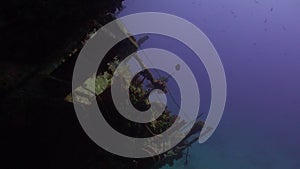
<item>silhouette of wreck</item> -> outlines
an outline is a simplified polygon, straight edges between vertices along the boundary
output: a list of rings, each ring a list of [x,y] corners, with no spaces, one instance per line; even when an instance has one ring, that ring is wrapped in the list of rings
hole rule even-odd
[[[133,137],[149,137],[157,135],[164,131],[172,125],[176,119],[176,115],[172,114],[166,109],[161,117],[153,122],[145,124],[139,124],[126,119],[118,112],[114,105],[111,94],[111,80],[113,73],[120,62],[129,55],[137,51],[142,42],[146,41],[149,37],[145,36],[138,40],[137,40],[132,36],[128,36],[130,37],[122,41],[110,51],[102,62],[97,73],[96,79],[88,79],[80,86],[75,90],[78,95],[74,99],[70,93],[65,98],[65,100],[71,103],[75,100],[83,104],[91,104],[89,99],[95,95],[89,91],[93,91],[89,87],[90,80],[95,80],[95,84],[96,88],[95,91],[98,103],[102,113],[105,118],[114,129],[126,135]],[[198,119],[187,136],[175,147],[165,153],[150,158],[138,159],[133,159],[117,157],[115,156],[109,158],[114,160],[116,158],[122,162],[122,164],[131,168],[159,168],[164,165],[168,164],[172,165],[174,160],[181,158],[185,155],[184,151],[198,139],[197,135],[201,130],[204,123]],[[167,92],[166,78],[159,77],[159,78],[153,76],[151,71],[146,69],[141,72],[131,81],[130,92],[130,96],[133,106],[140,110],[146,110],[150,107],[148,98],[150,90],[157,89]],[[141,68],[146,68],[141,59],[140,60],[138,55],[134,54],[134,58]],[[119,30],[128,35],[130,34],[123,25],[119,23]],[[149,145],[145,151],[149,151],[149,154],[155,152],[155,147]],[[69,65],[62,64],[59,69],[62,71]],[[55,71],[55,74],[60,74],[63,72]],[[145,85],[145,81],[148,81],[148,85]],[[100,158],[98,163],[100,163]]]
[[[85,133],[78,122],[72,103],[75,99],[83,104],[89,105],[89,97],[90,97],[86,83],[90,83],[88,78],[82,86],[78,86],[78,92],[82,94],[82,98],[72,98],[71,91],[71,85],[73,70],[77,57],[81,49],[94,33],[105,24],[117,18],[112,13],[122,9],[121,1],[114,0],[111,6],[109,4],[104,13],[84,23],[81,29],[81,33],[70,39],[66,38],[69,43],[63,45],[63,52],[53,53],[56,55],[49,57],[43,61],[38,61],[38,64],[23,72],[22,78],[13,77],[9,80],[18,80],[18,82],[2,86],[1,95],[3,96],[1,99],[1,128],[4,138],[1,142],[4,146],[4,150],[7,160],[5,160],[10,168],[22,167],[23,168],[66,168],[79,169],[83,168],[96,169],[125,169],[129,168],[134,169],[150,169],[159,168],[167,164],[172,165],[175,160],[185,157],[187,162],[188,152],[184,153],[198,138],[198,134],[201,130],[203,125],[202,121],[198,119],[189,133],[180,143],[170,150],[162,154],[153,157],[140,159],[134,159],[121,157],[110,153],[97,146]],[[172,114],[166,109],[161,117],[152,123],[143,124],[135,123],[126,119],[118,113],[111,98],[110,85],[110,80],[114,69],[112,65],[116,65],[129,55],[137,51],[142,43],[148,39],[148,36],[137,40],[132,35],[113,47],[105,57],[99,68],[96,78],[96,89],[97,100],[104,117],[113,128],[124,134],[135,137],[149,137],[161,133],[172,125],[177,115]],[[166,91],[167,86],[165,81],[152,75],[151,71],[146,70],[138,74],[131,83],[130,93],[132,104],[137,108],[141,110],[145,110],[149,108],[148,96],[149,90],[158,88]],[[123,25],[119,23],[119,30],[126,34],[129,34]],[[135,58],[142,67],[143,64],[136,55]],[[153,148],[149,145],[148,152]],[[145,86],[146,80],[149,85]],[[175,69],[179,69],[177,64]],[[10,81],[4,78],[4,81]]]

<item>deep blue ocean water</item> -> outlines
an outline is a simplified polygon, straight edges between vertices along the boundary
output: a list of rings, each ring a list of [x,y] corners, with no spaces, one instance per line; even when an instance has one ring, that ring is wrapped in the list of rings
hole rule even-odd
[[[212,137],[204,144],[195,143],[190,150],[190,155],[187,166],[184,166],[184,159],[177,161],[172,167],[166,166],[164,169],[248,169],[300,169],[300,1],[294,0],[229,0],[225,1],[219,0],[125,0],[125,8],[118,16],[122,16],[139,12],[161,12],[173,14],[186,19],[200,28],[210,39],[218,52],[223,63],[227,79],[228,91],[226,107],[221,123]],[[192,68],[194,72],[200,72],[197,79],[201,93],[204,98],[201,104],[201,111],[207,111],[209,106],[208,78],[200,61],[194,60],[185,60]],[[187,55],[194,55],[187,49],[183,50],[172,40],[157,41],[160,37],[152,36],[143,44],[144,48],[151,47],[161,47],[172,51],[183,58]]]

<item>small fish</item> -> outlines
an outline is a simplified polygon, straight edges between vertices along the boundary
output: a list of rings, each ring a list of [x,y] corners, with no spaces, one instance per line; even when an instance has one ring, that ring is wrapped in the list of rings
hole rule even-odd
[[[231,9],[231,13],[234,18],[238,17],[237,16],[236,13],[232,10]]]
[[[137,45],[140,45],[149,39],[149,35],[148,37],[147,35],[139,39],[137,43],[139,44]]]
[[[285,32],[287,30],[285,26],[282,26],[282,28]]]
[[[267,23],[268,20],[266,19],[265,18],[264,23]]]
[[[273,7],[269,10],[272,12],[273,11]]]
[[[175,67],[176,71],[179,71],[180,69],[180,64],[177,64]]]

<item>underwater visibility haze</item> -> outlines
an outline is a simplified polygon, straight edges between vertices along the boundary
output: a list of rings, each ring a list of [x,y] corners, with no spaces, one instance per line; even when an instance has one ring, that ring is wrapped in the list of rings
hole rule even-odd
[[[227,102],[221,122],[213,136],[205,144],[194,143],[189,151],[188,163],[184,158],[178,161],[172,166],[165,166],[164,169],[174,168],[201,169],[300,169],[300,163],[300,40],[300,1],[290,0],[281,1],[277,0],[230,0],[226,1],[218,0],[126,0],[124,10],[120,12],[119,17],[140,12],[161,12],[176,15],[190,21],[204,32],[214,45],[221,59],[225,70],[227,81]],[[167,49],[175,53],[189,64],[196,75],[201,95],[201,112],[208,111],[210,101],[209,82],[204,66],[199,67],[202,61],[185,58],[193,54],[190,50],[173,40],[155,35],[150,35],[149,39],[141,46],[145,48],[154,47]]]

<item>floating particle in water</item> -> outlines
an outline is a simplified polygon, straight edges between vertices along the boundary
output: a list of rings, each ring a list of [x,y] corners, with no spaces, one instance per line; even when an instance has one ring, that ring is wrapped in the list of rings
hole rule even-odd
[[[225,29],[221,29],[221,31],[222,33],[227,32]]]
[[[283,52],[283,56],[287,56],[287,52]]]

